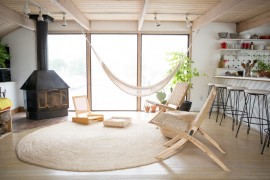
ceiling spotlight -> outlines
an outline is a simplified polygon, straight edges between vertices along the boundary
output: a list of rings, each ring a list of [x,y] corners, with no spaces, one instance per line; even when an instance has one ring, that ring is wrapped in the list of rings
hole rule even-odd
[[[43,19],[41,8],[38,9],[40,9],[38,19],[38,21],[44,21],[44,17]]]
[[[62,26],[67,26],[67,22],[65,16],[65,14],[63,14],[63,21]]]
[[[189,21],[187,15],[186,16],[186,23],[188,28],[191,28],[193,24],[191,24],[193,23]]]
[[[23,13],[27,15],[30,14],[30,10],[28,4],[28,0],[25,0],[24,8],[23,9]]]
[[[154,21],[155,19],[156,27],[159,27],[161,25],[159,21],[158,22],[157,18],[155,13]]]

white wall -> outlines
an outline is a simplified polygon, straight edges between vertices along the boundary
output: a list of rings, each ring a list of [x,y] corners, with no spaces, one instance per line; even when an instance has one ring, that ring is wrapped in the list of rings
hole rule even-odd
[[[236,31],[236,25],[232,23],[211,23],[192,33],[192,59],[194,62],[193,67],[197,68],[199,72],[207,74],[204,78],[203,76],[197,77],[192,80],[193,85],[193,89],[191,91],[191,101],[193,102],[191,111],[199,111],[207,97],[208,87],[208,82],[216,82],[217,80],[213,78],[215,68],[217,68],[217,64],[220,57],[220,53],[218,49],[221,43],[217,41],[219,39],[218,32],[227,32],[231,33]]]
[[[13,98],[13,101],[17,101],[18,102],[13,102],[14,106],[13,109],[18,107],[22,107],[24,106],[23,97],[23,91],[21,90],[20,89],[23,84],[30,75],[36,68],[37,64],[36,63],[36,49],[35,32],[24,28],[20,28],[4,37],[1,42],[4,44],[6,44],[10,47],[11,61],[11,80],[15,82],[16,82],[16,91],[17,98]]]

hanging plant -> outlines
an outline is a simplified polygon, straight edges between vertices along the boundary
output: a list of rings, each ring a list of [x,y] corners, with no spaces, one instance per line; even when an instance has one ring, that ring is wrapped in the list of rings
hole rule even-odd
[[[6,63],[5,65],[6,61],[9,61],[11,56],[9,54],[7,51],[6,46],[1,44],[0,45],[0,67],[5,68],[6,68]]]

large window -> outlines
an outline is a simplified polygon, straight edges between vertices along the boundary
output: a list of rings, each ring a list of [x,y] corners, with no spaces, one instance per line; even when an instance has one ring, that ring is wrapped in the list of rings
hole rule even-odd
[[[84,35],[48,35],[48,59],[49,69],[53,70],[70,86],[69,93],[69,109],[74,111],[74,108],[72,100],[72,96],[83,95],[87,95],[87,89],[86,85],[87,81],[86,70],[86,41]]]
[[[154,84],[158,82],[166,76],[169,69],[171,68],[166,60],[167,52],[180,51],[186,52],[188,44],[188,35],[142,35],[142,52],[140,53],[142,58],[141,67],[141,74],[138,75],[137,68],[137,34],[91,34],[91,43],[101,59],[117,78],[131,85],[137,86],[137,77],[142,78],[142,86],[146,86]],[[69,110],[74,110],[72,96],[83,95],[87,95],[86,41],[84,35],[48,35],[48,49],[49,69],[55,70],[60,76],[70,87],[69,91],[70,105]],[[112,81],[107,76],[93,51],[91,51],[91,67],[88,67],[91,75],[90,84],[91,89],[90,100],[92,110],[137,110],[137,97],[127,94],[114,85]],[[157,100],[155,94],[147,97],[143,97],[141,103],[142,109],[146,99]],[[170,84],[165,89],[168,93]]]
[[[136,86],[137,82],[137,35],[129,34],[91,34],[91,43],[102,60],[112,72],[116,76],[123,81],[129,84]],[[125,93],[115,86],[112,82],[107,76],[103,70],[95,55],[92,50],[91,55],[91,77],[92,99],[92,110],[136,110],[136,97]]]
[[[180,51],[181,52],[186,52],[188,47],[188,35],[142,35],[142,86],[145,86],[157,83],[161,80],[167,75],[170,68],[171,68],[169,64],[166,60],[168,52]],[[156,94],[146,97],[142,98],[142,102],[141,107],[143,108],[146,99],[150,99],[156,101],[157,101]],[[165,94],[169,94],[170,85],[169,84],[163,89],[168,93]]]

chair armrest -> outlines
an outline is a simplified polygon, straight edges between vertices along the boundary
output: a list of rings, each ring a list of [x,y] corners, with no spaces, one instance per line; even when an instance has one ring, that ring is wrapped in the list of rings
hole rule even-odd
[[[157,102],[149,100],[145,100],[149,103],[165,109],[170,110],[175,110],[177,109],[163,104],[161,104]]]

